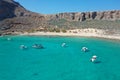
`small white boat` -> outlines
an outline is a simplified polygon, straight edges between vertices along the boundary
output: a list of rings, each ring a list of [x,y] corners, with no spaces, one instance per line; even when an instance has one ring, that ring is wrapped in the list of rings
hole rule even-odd
[[[24,45],[20,45],[20,49],[27,49],[27,46]]]
[[[61,47],[62,45],[62,47],[66,47],[66,43],[62,43]]]
[[[82,47],[81,51],[87,52],[88,50],[88,48],[86,47]]]
[[[95,62],[97,58],[96,54],[95,56],[94,54],[90,60],[91,62]]]
[[[8,41],[12,40],[10,39],[12,38],[7,38]]]

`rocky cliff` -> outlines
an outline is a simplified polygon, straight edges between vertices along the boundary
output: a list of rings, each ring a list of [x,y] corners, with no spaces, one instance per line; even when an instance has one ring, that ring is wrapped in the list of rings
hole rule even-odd
[[[113,10],[115,11],[110,11],[96,12],[83,12],[69,13],[61,13],[53,15],[51,15],[47,16],[49,20],[50,19],[64,19],[72,21],[79,21],[92,20],[120,20],[120,10]]]
[[[0,0],[0,31],[1,33],[6,32],[14,32],[19,31],[17,32],[31,31],[29,32],[36,30],[40,31],[44,29],[46,31],[52,28],[63,28],[67,29],[76,28],[87,28],[92,27],[92,28],[109,29],[113,29],[113,28],[117,30],[119,29],[120,31],[120,21],[119,23],[120,17],[120,10],[109,11],[97,12],[81,12],[61,13],[57,14],[49,15],[40,14],[33,12],[27,10],[17,2],[16,2],[13,0]]]

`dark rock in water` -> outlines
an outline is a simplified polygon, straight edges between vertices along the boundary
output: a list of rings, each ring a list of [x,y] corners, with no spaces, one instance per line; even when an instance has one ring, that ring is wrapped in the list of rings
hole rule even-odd
[[[33,77],[34,76],[40,75],[37,73],[33,73]]]

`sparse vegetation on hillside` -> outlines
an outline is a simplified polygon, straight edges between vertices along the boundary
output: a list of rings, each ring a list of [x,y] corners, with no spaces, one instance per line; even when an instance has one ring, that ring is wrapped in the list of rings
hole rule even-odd
[[[77,21],[71,21],[63,20],[62,18],[62,22],[61,24],[61,20],[55,20],[57,21],[53,20],[55,21],[49,21],[49,23],[53,26],[58,26],[59,28],[63,28],[67,29],[75,27],[73,28],[91,28],[104,29],[120,29],[120,20],[113,21],[103,20],[89,20],[81,22]]]

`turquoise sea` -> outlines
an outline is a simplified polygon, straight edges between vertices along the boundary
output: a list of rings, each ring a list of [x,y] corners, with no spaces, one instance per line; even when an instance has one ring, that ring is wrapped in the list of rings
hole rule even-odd
[[[0,80],[120,80],[120,41],[118,40],[111,40],[96,38],[75,37],[66,37],[38,36],[3,36],[5,37],[0,37]],[[41,44],[46,48],[42,49],[36,49],[32,48],[32,45],[36,43]],[[90,62],[90,58],[94,55],[98,55],[98,61],[99,62],[95,63]],[[82,52],[81,49],[84,45],[86,47],[90,50],[87,52]],[[24,50],[20,49],[20,45],[25,45],[29,48]],[[67,47],[61,47],[62,42],[63,43],[67,43]],[[8,38],[12,40],[7,40]]]

